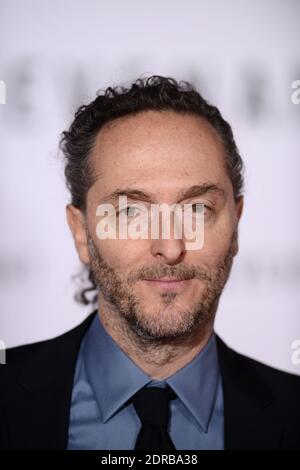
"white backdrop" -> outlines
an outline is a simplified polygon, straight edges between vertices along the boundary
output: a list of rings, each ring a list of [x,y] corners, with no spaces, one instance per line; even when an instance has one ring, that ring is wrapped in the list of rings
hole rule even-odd
[[[299,244],[300,106],[291,102],[292,82],[300,78],[300,1],[258,0],[160,1],[42,0],[0,0],[0,79],[5,81],[7,90],[6,105],[0,105],[0,154],[1,158],[0,189],[0,287],[0,339],[9,347],[56,336],[78,324],[92,310],[77,305],[73,299],[75,287],[71,277],[80,267],[65,219],[65,208],[68,198],[57,148],[60,132],[68,126],[77,106],[93,98],[97,89],[130,81],[143,74],[159,74],[192,81],[208,99],[217,105],[232,125],[236,139],[246,165],[245,208],[240,228],[240,252],[235,262],[231,277],[222,296],[217,317],[216,330],[230,346],[243,353],[279,368],[300,374],[300,364],[292,361],[292,343],[300,337],[300,248]]]

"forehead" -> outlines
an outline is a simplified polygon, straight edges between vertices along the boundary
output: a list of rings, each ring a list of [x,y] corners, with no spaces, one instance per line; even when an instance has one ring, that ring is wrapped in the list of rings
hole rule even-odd
[[[95,184],[100,191],[106,191],[124,185],[136,184],[149,186],[157,190],[180,183],[191,184],[195,181],[207,181],[218,184],[228,184],[228,178],[225,170],[224,157],[224,148],[216,132],[208,122],[200,117],[187,114],[182,114],[171,111],[145,111],[134,115],[122,117],[108,123],[102,128],[97,137],[91,159],[92,167],[95,172]]]

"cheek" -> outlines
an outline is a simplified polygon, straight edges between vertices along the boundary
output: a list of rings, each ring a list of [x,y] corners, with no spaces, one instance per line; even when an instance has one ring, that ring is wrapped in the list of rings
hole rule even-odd
[[[146,248],[145,241],[143,240],[108,240],[97,240],[97,246],[100,252],[103,259],[112,267],[121,271],[128,272],[135,266],[139,265],[144,257]]]
[[[219,219],[215,224],[205,226],[204,237],[204,243],[203,247],[199,252],[199,259],[203,262],[208,265],[215,265],[219,262],[223,260],[227,253],[230,247],[232,239],[234,228],[233,221],[230,216],[226,215],[225,217]]]

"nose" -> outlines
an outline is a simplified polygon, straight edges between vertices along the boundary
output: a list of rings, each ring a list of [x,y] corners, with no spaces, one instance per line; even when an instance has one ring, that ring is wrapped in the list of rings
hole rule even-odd
[[[158,258],[168,264],[172,265],[182,261],[185,253],[185,249],[184,244],[182,240],[178,240],[172,239],[168,240],[158,239],[160,240],[155,240],[152,244],[151,248],[151,252],[153,256]]]
[[[175,238],[174,233],[174,223],[170,223],[170,236],[167,238],[163,238],[161,231],[159,238],[150,240],[151,244],[151,253],[154,257],[158,258],[168,264],[172,265],[182,261],[186,251],[184,239],[182,238]]]

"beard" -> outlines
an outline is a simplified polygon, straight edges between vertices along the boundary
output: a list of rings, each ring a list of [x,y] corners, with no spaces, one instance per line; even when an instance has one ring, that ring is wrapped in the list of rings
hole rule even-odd
[[[232,267],[237,231],[234,232],[227,253],[218,265],[210,269],[205,269],[195,265],[187,266],[180,264],[173,266],[163,264],[152,267],[145,267],[132,271],[128,275],[118,272],[103,259],[100,252],[87,230],[88,247],[90,258],[90,272],[94,283],[120,320],[141,343],[162,345],[173,341],[191,338],[196,334],[204,334],[213,323],[220,296],[227,281]],[[202,280],[202,287],[188,306],[183,301],[183,297],[175,292],[163,292],[159,294],[157,302],[146,302],[143,296],[137,294],[134,288],[137,282],[146,278],[158,279],[164,277],[174,277],[181,280],[192,278]]]

